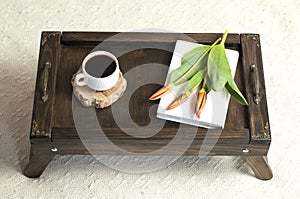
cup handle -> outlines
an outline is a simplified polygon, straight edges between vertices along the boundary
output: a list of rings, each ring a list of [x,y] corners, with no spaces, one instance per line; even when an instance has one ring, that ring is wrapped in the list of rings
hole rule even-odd
[[[83,86],[87,85],[87,80],[86,76],[82,73],[80,73],[76,75],[75,80],[76,84],[79,86]]]

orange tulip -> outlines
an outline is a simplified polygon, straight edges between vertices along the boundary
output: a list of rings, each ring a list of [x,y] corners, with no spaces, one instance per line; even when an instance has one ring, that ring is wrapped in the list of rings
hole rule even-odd
[[[149,100],[155,100],[159,99],[168,94],[172,91],[171,90],[172,85],[166,85],[168,86],[164,86],[161,88],[150,97]]]
[[[178,97],[168,106],[166,110],[170,110],[173,109],[182,104],[188,99],[189,95],[186,93],[181,94],[179,97]]]
[[[204,88],[201,88],[198,93],[198,95],[196,107],[196,115],[199,119],[200,117],[200,115],[205,105],[207,98],[207,94]]]

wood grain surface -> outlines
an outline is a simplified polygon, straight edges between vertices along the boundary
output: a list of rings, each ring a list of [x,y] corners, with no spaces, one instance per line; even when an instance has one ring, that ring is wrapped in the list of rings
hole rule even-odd
[[[182,155],[180,149],[189,144],[183,155],[219,155],[244,156],[259,179],[267,179],[270,174],[262,157],[267,155],[271,141],[270,126],[268,118],[263,69],[259,38],[257,34],[229,34],[225,44],[227,48],[237,50],[240,54],[235,76],[235,80],[239,88],[249,102],[249,106],[242,106],[232,99],[230,101],[224,130],[209,130],[180,124],[175,122],[160,120],[156,118],[156,113],[151,107],[157,105],[159,101],[148,101],[149,96],[154,93],[164,82],[177,38],[200,43],[210,44],[223,34],[191,33],[186,35],[175,33],[125,33],[120,37],[118,33],[98,32],[43,32],[42,36],[33,112],[31,133],[32,153],[31,160],[25,172],[26,176],[38,176],[52,159],[53,154],[90,154],[90,149],[96,154],[127,154],[126,152],[137,153],[151,153],[160,149],[159,155]],[[72,101],[72,87],[70,83],[73,74],[77,71],[86,55],[95,50],[105,50],[117,55],[120,64],[120,68],[128,82],[127,89],[122,97],[111,106],[100,110],[84,107],[77,101]],[[250,68],[252,64],[257,65],[260,85],[261,102],[257,105],[253,101],[254,89],[254,82]],[[52,66],[49,75],[48,87],[49,98],[45,103],[40,99],[43,88],[44,68],[45,62],[51,62]],[[123,126],[118,126],[112,110],[122,110],[128,108],[130,119],[138,126],[134,127],[123,121]],[[159,82],[139,86],[132,94],[127,92],[139,82],[153,77]],[[140,137],[131,135],[148,135],[158,127],[163,127],[155,134],[148,137]],[[179,128],[181,128],[181,140],[175,144],[169,144],[177,137]],[[147,70],[142,72],[134,69],[147,64]],[[43,154],[48,154],[54,146],[57,150],[45,159]],[[83,122],[78,129],[74,122],[76,119]],[[74,117],[74,106],[80,114]],[[94,118],[96,117],[97,125],[90,123]],[[125,76],[127,72],[132,74],[131,78]],[[125,151],[124,153],[117,150],[115,146]],[[172,145],[165,150],[160,150],[168,145]],[[96,126],[101,125],[101,132]],[[33,154],[38,154],[42,157],[37,157]],[[151,123],[151,127],[147,127]]]

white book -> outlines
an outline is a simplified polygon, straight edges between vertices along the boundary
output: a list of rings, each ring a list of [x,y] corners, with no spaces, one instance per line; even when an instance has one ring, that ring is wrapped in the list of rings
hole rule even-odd
[[[201,113],[200,118],[196,118],[195,111],[198,89],[196,90],[190,95],[188,100],[181,105],[171,110],[165,110],[179,95],[184,89],[186,85],[186,83],[173,87],[171,93],[163,97],[160,101],[159,106],[157,112],[157,117],[163,119],[196,126],[208,128],[224,128],[230,97],[230,95],[224,87],[223,91],[218,92],[210,91],[207,96],[207,100],[204,108]],[[169,83],[170,75],[172,71],[180,66],[182,57],[188,52],[194,48],[201,45],[196,43],[188,42],[180,40],[177,40],[174,51],[170,66],[166,80],[165,85]],[[235,73],[239,55],[238,51],[226,49],[226,53],[231,69],[232,75],[233,77]]]

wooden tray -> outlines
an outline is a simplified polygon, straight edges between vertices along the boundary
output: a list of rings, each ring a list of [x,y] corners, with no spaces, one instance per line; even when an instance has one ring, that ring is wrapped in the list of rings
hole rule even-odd
[[[206,44],[210,44],[223,34],[193,33],[186,34],[168,33],[123,33],[122,37],[118,37],[116,32],[42,32],[34,104],[30,137],[31,141],[31,152],[30,161],[23,174],[29,177],[38,177],[56,154],[90,154],[82,142],[75,127],[72,110],[72,88],[70,84],[72,75],[77,71],[84,57],[100,43],[103,43],[100,50],[107,50],[118,56],[121,70],[124,74],[136,66],[149,63],[169,65],[176,40],[181,39]],[[241,106],[233,100],[230,101],[225,127],[220,135],[211,131],[207,139],[217,139],[216,143],[208,154],[214,156],[224,155],[237,156],[244,156],[246,160],[258,178],[266,180],[272,178],[272,173],[266,160],[271,138],[267,107],[260,41],[258,34],[229,34],[225,46],[239,51],[240,55],[235,79],[241,91],[247,98],[250,106]],[[179,124],[174,122],[167,121],[160,132],[149,138],[137,138],[124,133],[116,124],[112,115],[111,106],[102,110],[96,111],[99,122],[106,136],[116,145],[128,151],[136,153],[147,153],[165,146],[175,137]],[[148,113],[151,106],[158,103],[158,101],[149,101],[148,97],[161,86],[157,84],[148,84],[137,89],[131,97],[129,103],[130,114],[134,122],[141,126],[149,124],[150,120]],[[197,133],[190,146],[183,155],[199,155],[199,150],[207,133],[206,129],[198,128]],[[121,154],[102,142],[92,149],[98,154]],[[146,74],[136,73],[134,79],[127,79],[129,87]],[[157,78],[164,82],[167,70],[157,71]],[[172,150],[165,151],[160,155],[177,155],[175,146]],[[127,107],[129,102],[120,98],[118,103]],[[93,134],[96,130],[87,127],[85,132]],[[102,42],[114,36],[109,42]],[[184,131],[189,132],[189,126]],[[131,132],[137,131],[132,127]],[[157,112],[150,112],[153,116]],[[141,49],[140,46],[147,46]]]

